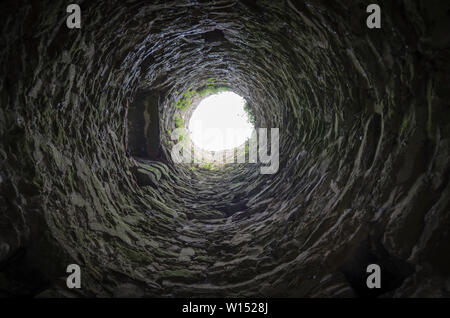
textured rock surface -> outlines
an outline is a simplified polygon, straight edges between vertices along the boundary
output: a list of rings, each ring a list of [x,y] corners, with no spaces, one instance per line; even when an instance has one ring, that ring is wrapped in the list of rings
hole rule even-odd
[[[182,1],[127,1],[78,1],[82,9],[82,29],[67,30],[65,23],[67,3],[63,1],[11,1],[1,4],[0,101],[0,295],[81,296],[269,296],[342,297],[369,294],[361,285],[365,280],[365,265],[375,261],[383,268],[383,290],[370,294],[391,297],[426,296],[450,296],[450,193],[449,176],[450,116],[449,1],[382,1],[382,29],[370,30],[365,27],[367,1]],[[173,130],[174,101],[190,86],[198,90],[210,77],[245,97],[255,112],[258,127],[280,127],[280,169],[276,175],[259,175],[257,165],[233,165],[211,171],[176,165],[171,161],[168,131]],[[151,91],[159,106],[161,153],[157,160],[137,160],[127,155],[127,107],[132,104],[138,91]],[[65,268],[70,263],[81,264],[84,288],[74,291],[65,289]]]

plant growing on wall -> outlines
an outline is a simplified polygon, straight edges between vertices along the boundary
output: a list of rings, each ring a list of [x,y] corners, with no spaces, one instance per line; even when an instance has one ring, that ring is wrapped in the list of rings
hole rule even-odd
[[[194,90],[190,86],[182,95],[179,99],[175,101],[174,106],[176,108],[183,112],[191,105],[191,101],[193,96],[197,95],[201,97],[208,95],[216,94],[224,91],[228,91],[228,88],[220,86],[215,86],[216,82],[213,78],[208,78],[206,82],[206,87],[203,89],[198,91]]]

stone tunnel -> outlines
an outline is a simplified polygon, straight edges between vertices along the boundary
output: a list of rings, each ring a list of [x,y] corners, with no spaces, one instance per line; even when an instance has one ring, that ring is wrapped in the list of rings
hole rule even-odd
[[[7,1],[1,4],[0,101],[0,296],[74,297],[450,297],[450,89],[450,3],[446,1],[376,1],[381,9],[381,28],[366,27],[368,1],[221,0],[213,1],[72,1],[81,7],[81,28],[70,28],[66,25],[68,1]],[[228,164],[211,170],[172,161],[170,132],[175,128],[174,116],[180,111],[172,105],[189,89],[201,90],[210,78],[216,87],[226,87],[247,99],[258,127],[279,128],[279,170],[273,174],[260,174],[260,164]],[[66,267],[78,263],[82,272],[82,289],[66,289]],[[367,265],[378,264],[381,269],[381,289],[366,288]],[[183,115],[186,122],[195,106],[193,102]]]

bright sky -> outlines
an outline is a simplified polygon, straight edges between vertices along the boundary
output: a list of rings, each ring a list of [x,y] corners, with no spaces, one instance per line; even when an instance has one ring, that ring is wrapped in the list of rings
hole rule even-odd
[[[227,91],[212,95],[202,100],[193,113],[190,120],[189,125],[190,138],[195,145],[205,150],[216,151],[233,148],[241,145],[251,136],[253,125],[248,121],[248,117],[243,108],[245,101],[242,97],[232,92]]]

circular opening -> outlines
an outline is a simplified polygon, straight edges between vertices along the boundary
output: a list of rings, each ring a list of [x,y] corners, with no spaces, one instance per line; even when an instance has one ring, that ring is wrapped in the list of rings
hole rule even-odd
[[[248,111],[249,111],[244,98],[232,92],[222,92],[210,96],[202,100],[194,111],[189,122],[189,131],[192,142],[198,147],[205,150],[214,151],[218,151],[235,148],[243,144],[251,136],[254,126],[251,122]]]

